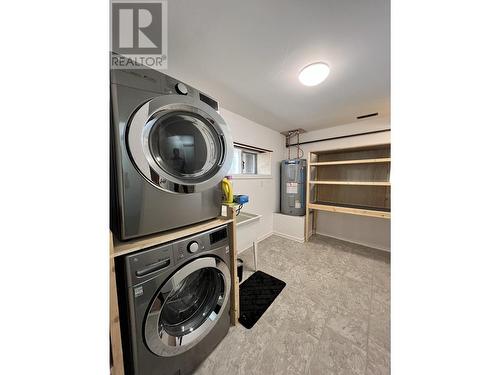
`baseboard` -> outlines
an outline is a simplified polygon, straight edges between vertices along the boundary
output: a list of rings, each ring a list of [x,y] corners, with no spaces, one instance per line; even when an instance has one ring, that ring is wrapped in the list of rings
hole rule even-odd
[[[272,231],[258,238],[256,241],[258,243],[264,240],[273,235],[276,235],[280,237],[295,241],[296,242],[303,243],[305,242],[303,238],[292,236],[278,232],[274,231]],[[252,249],[252,246],[249,247],[238,252],[238,254],[240,254],[250,249]]]
[[[273,235],[275,233],[271,231],[271,232],[268,233],[256,239],[257,244],[258,243]],[[253,245],[250,246],[242,250],[238,251],[238,254],[240,254],[250,249],[252,249]]]
[[[258,242],[262,241],[271,236],[276,233],[272,231],[264,235],[257,239],[257,243]]]
[[[368,247],[387,252],[390,252],[390,247],[389,249],[381,247],[371,244],[358,241],[354,241],[351,239],[343,238],[339,236],[333,236],[329,234],[321,233],[317,231],[316,230],[316,234],[324,236],[341,240],[357,244]]]
[[[305,243],[304,238],[293,236],[275,231],[272,231],[262,236],[257,239],[257,243],[262,241],[271,236],[274,235],[301,243]],[[386,252],[390,252],[390,249],[379,247],[372,244],[357,241],[353,241],[349,239],[318,232],[316,232],[317,234],[332,238],[334,238],[345,241],[369,247]],[[239,254],[247,250],[252,248],[252,246],[238,252]]]
[[[291,240],[301,243],[305,243],[304,238],[297,237],[282,233],[275,231],[272,234],[285,238]]]

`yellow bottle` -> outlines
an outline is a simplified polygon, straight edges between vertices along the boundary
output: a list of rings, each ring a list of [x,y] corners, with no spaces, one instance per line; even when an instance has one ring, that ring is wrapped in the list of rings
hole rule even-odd
[[[233,195],[233,189],[232,184],[230,180],[230,177],[225,177],[222,181],[221,183],[222,189],[224,193],[224,203],[232,203],[234,198]]]

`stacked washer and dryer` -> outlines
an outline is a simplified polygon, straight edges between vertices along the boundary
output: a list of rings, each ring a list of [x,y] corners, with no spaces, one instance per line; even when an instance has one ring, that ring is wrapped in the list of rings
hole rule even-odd
[[[115,235],[123,241],[211,219],[219,215],[222,201],[220,182],[230,169],[233,151],[233,143],[228,127],[218,112],[218,103],[207,95],[171,77],[147,68],[111,70],[111,227]],[[190,374],[225,336],[229,328],[230,288],[228,227],[222,226],[194,236],[133,253],[117,259],[118,288],[126,373],[137,375]]]

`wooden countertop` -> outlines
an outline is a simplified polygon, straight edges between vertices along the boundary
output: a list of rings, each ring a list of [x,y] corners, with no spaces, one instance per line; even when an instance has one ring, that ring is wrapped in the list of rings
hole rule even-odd
[[[115,236],[113,250],[110,255],[111,259],[120,256],[139,250],[174,240],[217,227],[226,224],[233,222],[233,218],[219,217],[214,219],[188,226],[155,234],[137,239],[133,239],[128,241],[120,241]]]

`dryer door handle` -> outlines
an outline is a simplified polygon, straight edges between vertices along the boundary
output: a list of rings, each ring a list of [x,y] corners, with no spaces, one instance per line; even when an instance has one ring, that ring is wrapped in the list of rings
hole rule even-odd
[[[226,155],[226,142],[225,138],[223,134],[221,134],[220,133],[219,138],[221,144],[221,148],[222,150],[220,159],[218,164],[217,165],[220,169],[224,163],[226,157],[232,157],[232,155]]]

